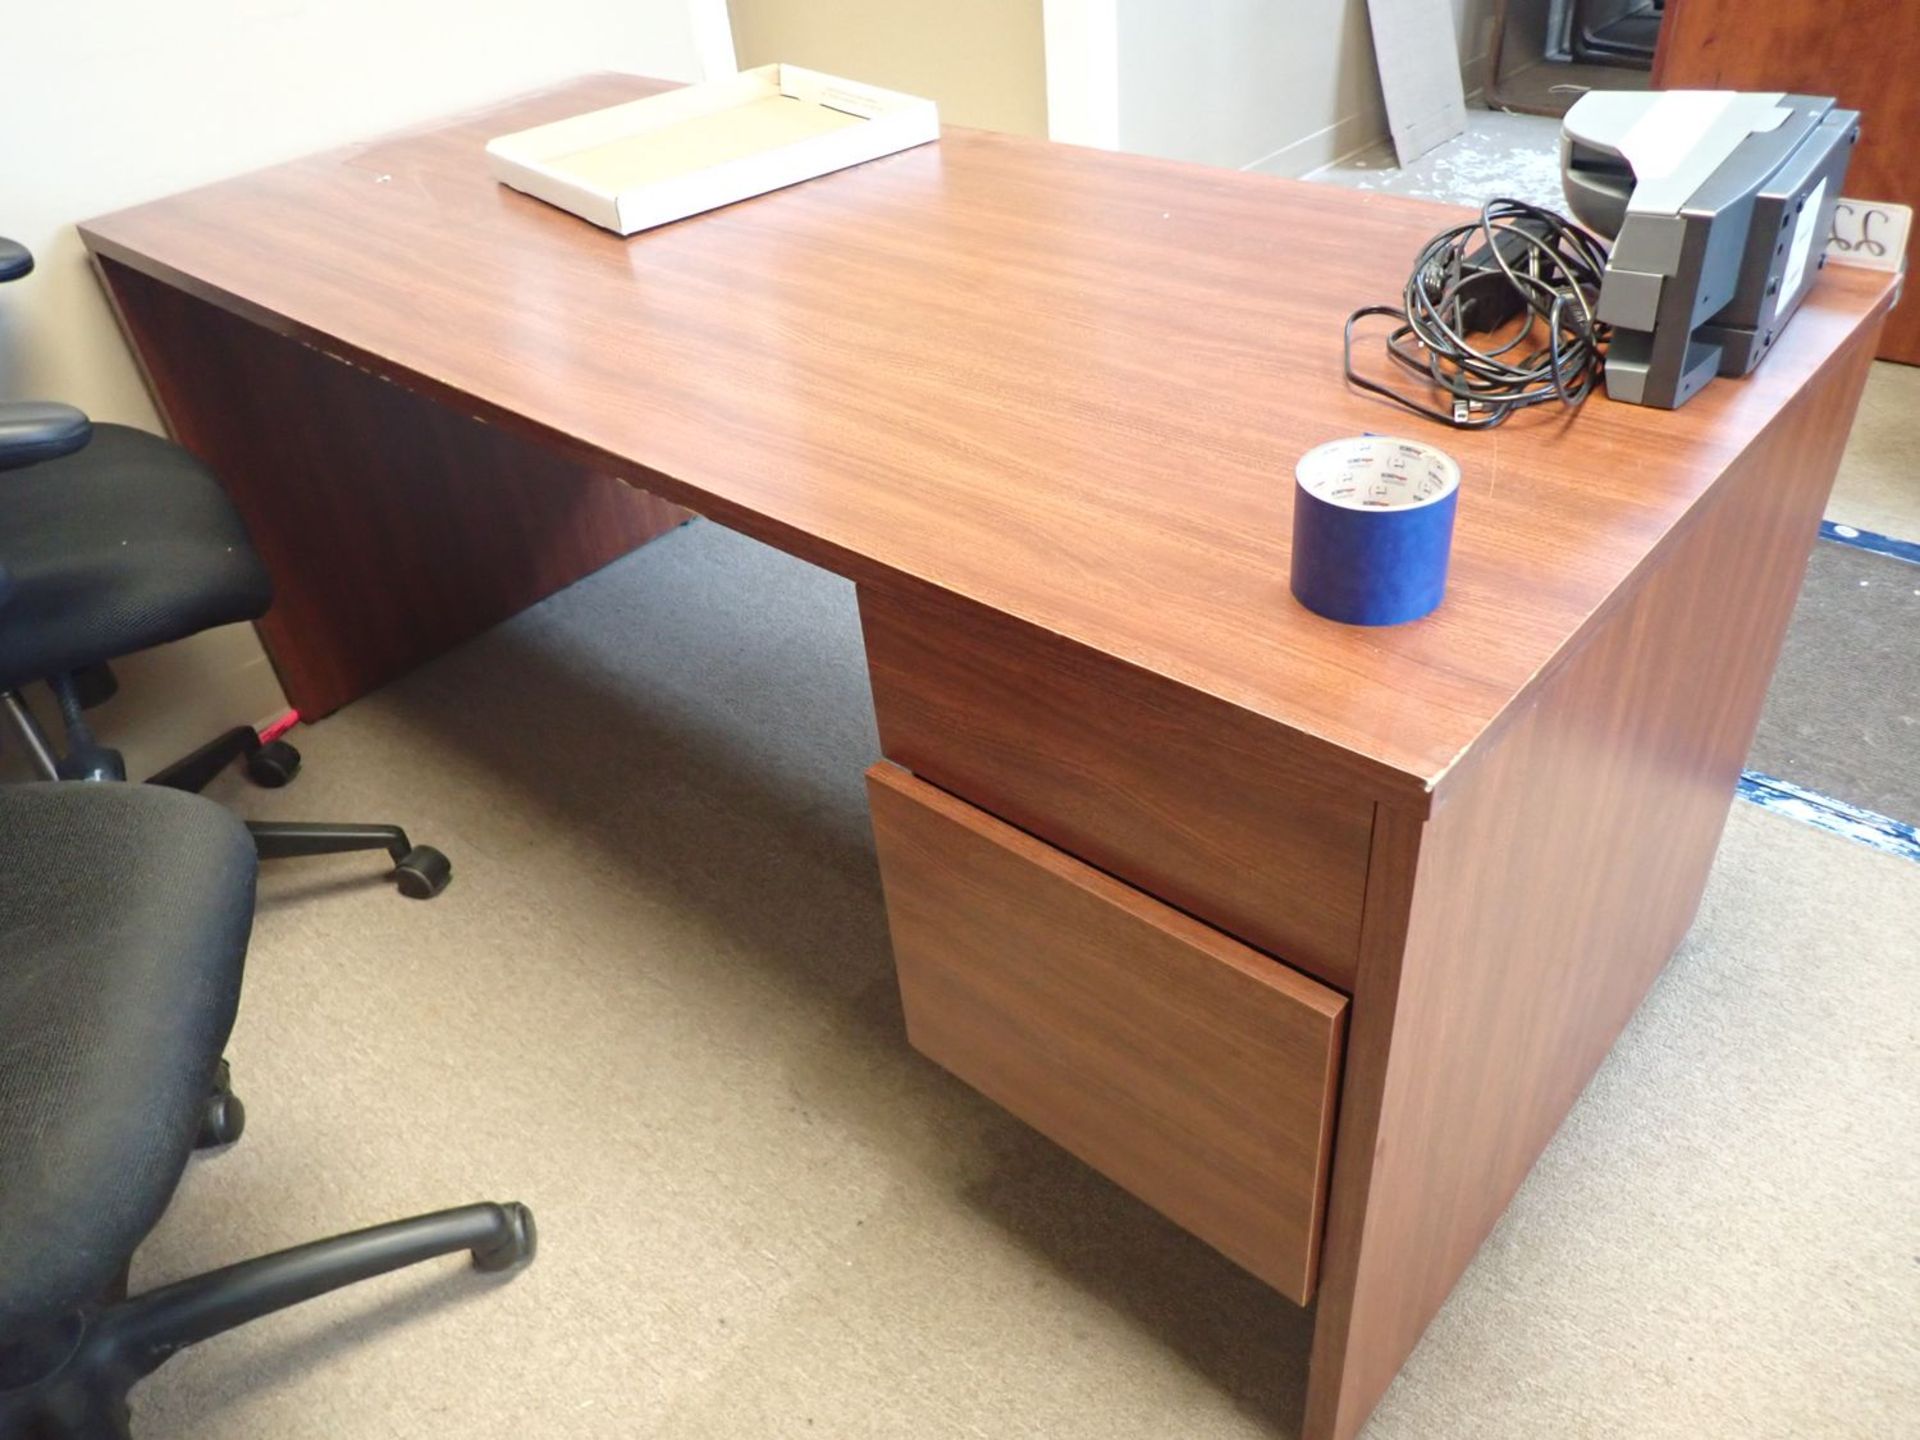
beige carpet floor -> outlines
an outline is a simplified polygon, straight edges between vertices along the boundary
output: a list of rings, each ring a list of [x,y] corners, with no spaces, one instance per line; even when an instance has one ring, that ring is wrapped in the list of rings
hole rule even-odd
[[[850,587],[704,523],[684,529],[299,737],[308,769],[287,791],[223,790],[256,816],[398,819],[454,857],[455,885],[434,903],[404,902],[354,857],[269,867],[232,1057],[251,1128],[232,1151],[198,1159],[135,1271],[141,1286],[322,1234],[475,1198],[521,1198],[538,1212],[543,1249],[530,1270],[502,1282],[448,1261],[341,1293],[186,1353],[135,1393],[144,1440],[339,1437],[1282,1437],[1294,1435],[1311,1320],[923,1060],[903,1041],[858,774],[875,749]],[[1914,971],[1920,868],[1739,805],[1694,933],[1379,1410],[1369,1440],[1518,1437],[1907,1437],[1920,1431],[1920,976]]]

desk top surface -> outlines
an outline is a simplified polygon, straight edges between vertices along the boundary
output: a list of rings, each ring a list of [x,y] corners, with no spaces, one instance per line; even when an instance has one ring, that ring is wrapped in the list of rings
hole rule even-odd
[[[596,76],[439,124],[279,166],[121,212],[82,227],[93,250],[494,421],[585,451],[640,485],[866,584],[934,584],[1255,712],[1353,756],[1385,794],[1428,791],[1605,609],[1797,389],[1888,301],[1889,276],[1829,269],[1762,368],[1671,413],[1594,400],[1570,416],[1542,407],[1488,433],[1451,433],[1344,387],[1340,327],[1352,307],[1396,300],[1417,246],[1461,212],[1415,201],[973,131],[624,240],[494,182],[481,148],[493,136],[666,87],[630,76]],[[1464,470],[1448,597],[1429,619],[1383,630],[1346,627],[1306,612],[1288,593],[1293,463],[1312,444],[1364,431],[1408,434],[1446,447]]]

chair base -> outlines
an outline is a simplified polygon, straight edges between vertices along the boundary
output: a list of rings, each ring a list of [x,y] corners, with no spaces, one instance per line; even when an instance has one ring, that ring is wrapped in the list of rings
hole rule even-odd
[[[108,1302],[71,1315],[28,1336],[0,1340],[0,1436],[21,1440],[131,1440],[129,1391],[178,1351],[255,1319],[353,1283],[459,1251],[469,1251],[475,1269],[499,1273],[522,1267],[534,1258],[537,1240],[532,1214],[523,1204],[511,1202],[472,1204],[357,1231],[244,1262],[131,1298]]]
[[[452,878],[448,857],[431,846],[415,846],[400,826],[380,824],[298,823],[250,823],[261,860],[385,849],[395,863],[391,875],[402,896],[428,900],[443,892]],[[50,780],[124,781],[127,772],[118,752],[96,743],[80,712],[87,703],[74,675],[51,680],[68,734],[64,757],[54,746],[17,690],[0,691],[0,717],[12,730],[42,778]],[[301,767],[301,755],[291,744],[279,739],[263,743],[252,726],[231,729],[150,777],[146,783],[195,792],[201,791],[234,760],[243,758],[250,780],[273,789],[291,782]]]
[[[200,1127],[195,1138],[195,1150],[225,1147],[237,1142],[244,1133],[246,1114],[244,1105],[232,1089],[229,1062],[224,1058],[219,1061],[209,1093],[203,1105]]]
[[[430,846],[415,846],[400,826],[381,824],[368,825],[303,822],[247,822],[260,859],[267,860],[384,849],[394,861],[392,875],[401,894],[412,899],[429,899],[441,893],[451,881],[451,865],[445,854]]]
[[[259,734],[250,726],[236,726],[149,777],[147,783],[199,793],[236,759],[244,759],[249,780],[266,788],[281,788],[295,777],[302,761],[299,752],[282,739],[262,743]]]

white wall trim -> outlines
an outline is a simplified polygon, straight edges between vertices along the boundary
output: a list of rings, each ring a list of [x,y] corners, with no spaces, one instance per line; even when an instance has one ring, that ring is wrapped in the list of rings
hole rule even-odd
[[[1120,116],[1117,0],[1042,0],[1049,139],[1116,150],[1119,144]]]
[[[1245,170],[1300,179],[1329,166],[1342,165],[1368,150],[1388,145],[1391,139],[1377,112],[1358,112],[1240,168]],[[1484,53],[1461,66],[1468,108],[1480,108],[1483,102],[1483,73],[1486,57]]]
[[[1478,55],[1461,63],[1462,83],[1466,101],[1470,108],[1483,106],[1486,75],[1487,52]]]
[[[1326,166],[1340,162],[1387,141],[1389,137],[1381,115],[1376,111],[1369,110],[1351,114],[1320,130],[1300,138],[1266,156],[1240,167],[1244,170],[1299,179]]]

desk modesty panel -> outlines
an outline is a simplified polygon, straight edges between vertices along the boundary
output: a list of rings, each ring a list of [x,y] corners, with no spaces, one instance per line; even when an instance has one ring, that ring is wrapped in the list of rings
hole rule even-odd
[[[1289,1296],[1318,1298],[1304,1440],[1354,1435],[1692,920],[1878,333],[1891,278],[1830,269],[1760,370],[1668,413],[1592,400],[1575,415],[1533,411],[1490,433],[1438,434],[1463,471],[1449,597],[1427,620],[1373,631],[1321,620],[1289,597],[1292,463],[1324,439],[1414,423],[1343,385],[1339,327],[1353,306],[1397,294],[1418,245],[1462,212],[1418,202],[949,128],[941,141],[623,240],[489,180],[482,149],[491,137],[660,90],[658,81],[604,75],[101,218],[82,229],[169,424],[233,492],[280,587],[261,633],[296,705],[314,719],[697,512],[855,580],[884,754],[869,791],[912,1042]]]

